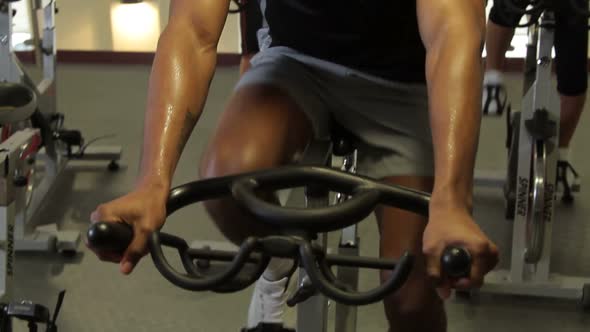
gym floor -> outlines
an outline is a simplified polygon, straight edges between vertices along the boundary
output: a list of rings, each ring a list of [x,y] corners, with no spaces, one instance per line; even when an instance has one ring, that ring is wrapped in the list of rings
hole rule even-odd
[[[15,296],[52,306],[60,290],[66,289],[67,293],[58,324],[61,332],[88,332],[121,331],[238,332],[245,320],[251,291],[234,294],[192,293],[175,288],[159,275],[149,258],[144,260],[129,278],[119,274],[117,266],[101,262],[83,246],[78,257],[66,259],[58,255],[17,255]],[[105,139],[101,144],[121,144],[124,149],[122,164],[127,165],[117,173],[106,172],[106,164],[95,171],[67,173],[40,216],[38,223],[58,222],[61,229],[86,231],[89,221],[89,215],[97,204],[122,195],[132,187],[139,159],[149,66],[103,66],[59,65],[59,110],[66,114],[66,127],[81,129],[87,139],[115,133],[116,138]],[[574,302],[516,297],[482,296],[475,305],[456,300],[448,301],[449,332],[477,331],[589,331],[590,315],[581,313]],[[559,273],[590,277],[590,223],[586,219],[590,212],[590,191],[587,180],[570,208],[558,203],[553,236],[554,246],[552,270]],[[184,153],[174,180],[176,185],[196,178],[198,160],[238,77],[237,67],[218,68],[204,113]],[[502,266],[508,265],[511,239],[511,223],[503,219],[503,201],[501,189],[477,190],[475,209],[477,220],[502,250]],[[477,169],[503,169],[506,161],[504,146],[504,118],[485,118],[483,124]],[[182,210],[170,218],[165,230],[190,239],[222,240],[221,235],[209,221],[199,205]],[[583,142],[590,142],[590,113],[586,110],[573,144],[573,164],[582,175],[590,174],[590,157],[584,154]],[[359,308],[359,331],[387,331],[381,304]],[[372,219],[361,224],[362,254],[376,255],[377,230]],[[521,88],[520,75],[509,76],[509,92],[517,110]],[[368,273],[361,276],[361,286],[365,289],[377,285],[377,275]],[[16,331],[25,331],[25,326],[18,325]],[[288,318],[293,321],[293,311]]]

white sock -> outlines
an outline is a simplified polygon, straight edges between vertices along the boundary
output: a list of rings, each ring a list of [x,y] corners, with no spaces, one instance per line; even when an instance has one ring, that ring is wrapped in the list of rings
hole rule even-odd
[[[271,258],[271,259],[266,269],[263,274],[264,278],[269,281],[275,281],[280,280],[288,275],[293,269],[294,264],[292,259],[276,258]]]
[[[484,85],[502,85],[504,81],[504,76],[503,72],[496,70],[489,70],[484,73],[484,82],[483,80]]]
[[[247,328],[252,328],[256,327],[261,323],[283,323],[283,318],[286,306],[286,301],[288,294],[285,292],[289,278],[285,277],[277,281],[269,281],[263,275],[256,283],[248,313],[248,317]]]
[[[488,87],[503,86],[504,79],[502,71],[490,70],[485,72],[483,81],[482,110],[485,114],[492,115],[500,115],[506,105],[501,104],[506,102],[507,98],[505,89],[491,89]]]

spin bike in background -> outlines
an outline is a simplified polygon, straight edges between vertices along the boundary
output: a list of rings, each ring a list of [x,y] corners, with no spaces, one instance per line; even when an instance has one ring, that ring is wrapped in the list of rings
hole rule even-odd
[[[406,254],[397,260],[359,256],[356,224],[370,215],[378,204],[390,205],[424,215],[428,214],[429,194],[385,184],[352,174],[355,152],[344,143],[333,145],[331,141],[318,140],[311,143],[304,154],[302,164],[255,172],[198,181],[179,186],[171,191],[167,205],[168,215],[188,205],[211,199],[231,196],[259,220],[278,229],[277,234],[263,238],[250,237],[236,250],[219,250],[210,248],[189,246],[185,240],[170,234],[155,232],[150,238],[149,247],[154,264],[164,277],[178,287],[193,291],[211,291],[219,293],[237,292],[247,288],[259,279],[272,257],[293,259],[299,267],[298,289],[286,304],[297,307],[296,331],[309,332],[328,332],[328,298],[336,303],[336,332],[356,332],[356,306],[377,303],[403,286],[412,268],[413,256]],[[89,246],[107,252],[124,252],[134,235],[130,225],[118,223],[97,223],[92,225],[87,234]],[[448,247],[442,257],[443,271],[450,277],[466,277],[470,271],[471,259],[469,253],[461,248]],[[255,193],[260,190],[275,191],[304,187],[304,209],[291,204],[298,199],[289,197],[284,205],[276,205],[260,199]],[[358,291],[358,268],[392,271],[391,278],[374,290]],[[162,246],[178,249],[184,271],[180,272],[171,267],[163,254]],[[342,230],[339,254],[329,254],[326,241],[327,233]],[[245,332],[294,332],[278,324],[261,323],[257,328],[241,330]],[[346,151],[342,170],[330,167],[332,154],[341,155]],[[330,192],[337,193],[337,198],[330,204]]]
[[[56,7],[55,0],[29,0],[30,15],[32,23],[32,43],[42,70],[42,79],[38,84],[30,77],[14,52],[12,44],[12,20],[15,13],[12,7],[14,1],[0,0],[0,118],[1,134],[0,149],[4,152],[13,148],[21,150],[18,154],[23,163],[17,169],[17,181],[6,177],[10,174],[0,174],[2,178],[0,196],[4,197],[13,191],[12,185],[26,191],[25,200],[16,210],[15,241],[15,249],[19,251],[76,251],[81,235],[77,232],[42,231],[28,232],[32,225],[27,225],[50,194],[66,166],[70,166],[70,161],[108,161],[110,170],[117,170],[122,149],[118,146],[96,146],[91,144],[96,140],[86,142],[80,130],[69,130],[64,128],[64,115],[57,112],[56,87],[56,46],[55,19]],[[43,31],[39,31],[38,12],[43,15]],[[36,174],[35,170],[42,170],[41,174]],[[10,144],[3,144],[10,139]]]
[[[525,25],[528,29],[527,53],[525,63],[524,95],[522,103],[522,111],[507,115],[508,135],[507,145],[509,158],[506,176],[502,178],[476,175],[476,184],[481,185],[499,185],[504,187],[506,214],[507,219],[514,219],[511,264],[509,270],[497,270],[487,274],[482,292],[571,299],[579,300],[584,310],[590,310],[590,279],[551,274],[550,267],[552,232],[558,181],[563,187],[562,202],[569,203],[573,202],[572,189],[565,178],[565,174],[558,174],[558,145],[560,114],[559,98],[552,84],[552,51],[554,44],[554,31],[555,23],[552,0],[532,1],[526,10],[516,5],[515,0],[506,0],[502,3],[509,10],[531,16],[530,22]],[[581,16],[589,17],[588,10],[580,7],[575,0],[568,0]]]
[[[38,84],[29,76],[13,51],[12,39],[14,10],[13,3],[19,0],[0,0],[0,236],[0,332],[11,332],[11,317],[29,320],[30,331],[37,331],[36,323],[46,323],[48,331],[56,331],[55,322],[49,318],[49,311],[43,306],[24,301],[17,302],[13,301],[12,286],[14,278],[15,251],[59,252],[70,255],[76,252],[81,238],[79,232],[58,231],[56,225],[43,226],[33,230],[32,222],[44,204],[53,204],[48,200],[65,170],[74,161],[109,161],[108,170],[117,170],[122,148],[89,146],[94,140],[86,143],[79,130],[68,130],[63,127],[64,116],[56,110],[56,56],[55,19],[56,7],[55,0],[28,0],[29,15],[31,19],[32,45],[35,51],[37,65],[41,65],[42,79]],[[41,32],[38,20],[38,13],[43,17]]]

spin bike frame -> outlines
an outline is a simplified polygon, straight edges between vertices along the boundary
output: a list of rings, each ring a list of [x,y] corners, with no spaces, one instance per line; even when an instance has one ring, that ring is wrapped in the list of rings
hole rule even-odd
[[[541,14],[539,22],[529,27],[524,90],[525,91],[519,123],[514,124],[520,128],[512,128],[518,133],[518,137],[513,136],[511,154],[515,154],[518,164],[517,173],[513,174],[509,171],[507,181],[515,181],[516,190],[511,263],[509,270],[497,270],[487,274],[482,292],[573,299],[582,299],[584,285],[590,280],[582,278],[550,274],[550,263],[556,184],[560,111],[557,94],[551,82],[552,66],[552,50],[554,43],[554,15],[552,11],[546,10]]]
[[[328,309],[329,300],[315,290],[304,269],[300,269],[298,277],[298,288],[293,297],[294,301],[289,301],[289,305],[297,304],[297,316],[296,331],[323,332],[328,331]],[[306,151],[300,164],[307,165],[331,166],[335,164],[333,156],[341,159],[340,170],[352,174],[356,173],[358,151],[354,146],[352,138],[347,136],[341,128],[331,140],[317,140],[312,142]],[[335,331],[342,332],[355,332],[357,325],[357,307],[335,302]],[[353,257],[359,256],[360,238],[358,237],[357,224],[353,224],[342,229],[338,247],[338,254]],[[309,187],[305,194],[305,206],[311,208],[329,205],[329,197],[327,192]],[[352,267],[338,266],[336,273],[338,280],[354,290],[358,289],[358,268]],[[297,205],[301,198],[301,193],[294,192],[289,198],[286,205]],[[335,204],[341,204],[349,197],[341,193],[337,193],[335,197]],[[318,241],[327,248],[327,234],[323,233]]]
[[[319,139],[312,141],[306,150],[299,164],[310,166],[332,166],[339,167],[341,171],[353,174],[356,173],[358,151],[354,146],[355,139],[343,129],[338,128],[331,139]],[[297,290],[287,304],[291,306],[297,305],[296,331],[323,332],[328,331],[328,318],[329,300],[315,289],[304,270],[300,269],[298,276]],[[327,206],[330,198],[327,192],[310,187],[305,190],[293,189],[286,200],[286,206],[304,206],[309,208]],[[335,330],[341,332],[356,332],[357,320],[357,307],[335,302]],[[342,229],[338,249],[338,254],[353,257],[359,256],[360,239],[357,234],[357,225],[354,224]],[[338,266],[336,272],[337,279],[355,291],[358,287],[358,268]],[[231,245],[224,243],[216,243],[201,241],[196,241],[191,244],[192,248],[209,247],[219,249],[237,249]],[[334,197],[336,205],[342,203],[349,197],[338,192]],[[327,246],[327,236],[324,232],[316,242]]]
[[[7,134],[0,143],[0,311],[0,324],[10,324],[11,317],[25,319],[33,326],[38,322],[49,322],[48,311],[40,305],[25,301],[14,302],[12,296],[12,286],[14,278],[15,251],[46,251],[76,252],[80,239],[80,232],[58,231],[56,226],[42,231],[26,232],[27,225],[50,195],[63,171],[71,160],[109,161],[115,162],[120,159],[121,147],[90,147],[86,149],[74,150],[66,137],[80,135],[78,131],[69,131],[62,128],[63,116],[56,111],[56,89],[55,0],[29,0],[34,46],[38,63],[42,65],[42,78],[38,85],[29,77],[13,51],[12,42],[13,12],[12,1],[0,0],[0,92],[2,96],[1,125]],[[43,15],[42,39],[38,27],[37,14],[40,10]],[[35,170],[40,165],[43,169],[43,176],[36,177]],[[2,325],[0,330],[10,330]],[[33,308],[28,313],[26,308]]]
[[[32,24],[32,39],[37,61],[41,61],[42,71],[42,80],[37,84],[29,77],[13,50],[12,43],[13,10],[11,0],[0,0],[0,81],[4,83],[13,83],[28,87],[35,96],[36,110],[39,114],[38,118],[42,119],[45,127],[38,131],[24,131],[30,137],[22,141],[37,141],[41,138],[42,146],[30,160],[33,166],[36,159],[42,167],[44,172],[36,184],[33,168],[28,186],[29,191],[26,205],[16,211],[15,242],[15,249],[19,251],[33,251],[50,252],[56,250],[62,252],[76,252],[80,241],[80,232],[60,231],[51,225],[45,229],[28,234],[26,229],[30,220],[34,218],[41,206],[54,188],[60,176],[72,160],[97,161],[112,161],[114,167],[121,156],[122,149],[118,146],[94,146],[73,148],[63,137],[63,116],[57,112],[56,89],[56,42],[55,21],[56,5],[55,0],[28,0]],[[39,10],[43,16],[43,25],[40,33],[37,17]],[[2,187],[0,191],[0,195],[4,195],[8,188]],[[4,144],[0,144],[0,149],[7,149]],[[11,179],[3,179],[5,184]],[[15,122],[24,120],[14,118]],[[29,121],[28,117],[24,121]]]
[[[16,220],[18,216],[17,212],[25,209],[27,204],[26,197],[27,188],[26,174],[32,166],[29,160],[36,148],[36,141],[31,139],[39,136],[39,130],[28,128],[16,132],[1,144],[0,155],[0,168],[2,172],[0,180],[3,191],[0,197],[0,240],[0,265],[0,332],[12,332],[12,321],[14,317],[28,322],[29,332],[35,332],[39,331],[38,324],[44,324],[46,332],[57,332],[56,322],[66,291],[61,292],[53,316],[45,306],[26,301],[13,301],[13,291],[15,256],[15,233],[17,229]]]
[[[33,129],[18,131],[4,142],[0,151],[0,167],[3,173],[1,179],[2,188],[5,190],[0,197],[0,213],[2,217],[0,220],[0,247],[4,254],[0,255],[0,303],[8,303],[12,298],[12,285],[14,277],[16,217],[16,212],[21,208],[24,203],[22,191],[26,190],[17,180],[19,176],[19,171],[26,163],[26,158],[22,158],[31,139],[38,131]]]
[[[43,74],[42,79],[38,85],[31,80],[13,51],[12,46],[12,40],[13,10],[10,2],[1,1],[2,9],[0,13],[0,66],[0,77],[4,82],[23,83],[34,91],[38,110],[49,120],[56,112],[56,104],[55,59],[56,55],[54,18],[55,12],[55,1],[50,1],[43,7],[42,1],[33,1],[29,2],[32,21],[33,30],[37,35],[38,31],[36,8],[42,8],[44,19],[43,35],[42,42],[36,35],[32,41],[42,43],[34,48],[41,51],[36,54],[37,60],[41,59]],[[34,214],[53,185],[58,175],[65,166],[64,157],[58,153],[58,147],[53,144],[61,144],[52,137],[42,137],[51,144],[45,144],[45,148],[36,156],[31,156],[32,163],[36,159],[44,160],[45,174],[39,184],[30,183],[30,200],[18,206],[15,216],[3,215],[3,219],[9,220],[14,217],[17,222],[7,221],[15,224],[14,239],[14,250],[26,249],[47,250],[56,244],[56,237],[45,233],[40,233],[34,238],[25,236],[26,223]],[[17,131],[19,140],[25,147],[33,142],[39,140],[41,134],[39,130],[27,130],[22,132]],[[77,232],[63,232],[58,235],[67,249],[78,245],[80,237]],[[4,178],[1,195],[6,195],[11,190],[9,186],[12,178]],[[11,152],[22,147],[16,146],[6,146],[3,142],[0,147]],[[4,173],[3,178],[9,175]]]
[[[278,228],[280,234],[263,238],[247,238],[237,251],[221,251],[208,248],[192,248],[183,240],[173,235],[157,232],[151,235],[149,246],[154,263],[163,276],[178,287],[194,291],[235,292],[246,288],[260,278],[271,257],[292,258],[300,264],[300,286],[296,294],[287,303],[298,305],[297,331],[312,332],[327,332],[327,298],[349,306],[364,305],[380,301],[403,285],[411,270],[412,255],[404,254],[398,262],[389,259],[327,254],[326,233],[355,225],[369,215],[378,204],[387,204],[425,215],[428,211],[429,196],[424,193],[379,183],[372,180],[324,166],[301,166],[285,166],[287,167],[199,181],[183,185],[172,190],[167,205],[168,215],[183,207],[204,200],[230,195],[260,221]],[[106,252],[123,252],[133,238],[133,230],[127,224],[115,223],[96,223],[88,230],[88,242],[91,247]],[[306,192],[307,208],[274,205],[261,199],[254,193],[262,189],[271,190],[292,189],[304,186]],[[451,277],[465,277],[470,269],[471,260],[468,252],[460,248],[448,247],[444,253],[440,262],[445,274]],[[390,279],[372,291],[356,291],[356,269],[361,268],[393,270]],[[313,159],[321,165],[326,165],[331,155],[330,143],[311,145],[305,155],[325,158]],[[162,245],[178,249],[185,272],[179,272],[170,266],[163,254]],[[337,331],[354,331],[356,318],[350,308],[340,310],[340,315],[348,314],[344,322],[336,326]],[[226,261],[220,272],[199,268],[199,260],[204,260],[208,263]],[[340,192],[348,198],[337,205],[329,205],[329,192]],[[354,278],[346,280],[340,268],[352,268]],[[330,267],[338,267],[338,277],[333,274]],[[259,328],[250,331],[266,331]]]

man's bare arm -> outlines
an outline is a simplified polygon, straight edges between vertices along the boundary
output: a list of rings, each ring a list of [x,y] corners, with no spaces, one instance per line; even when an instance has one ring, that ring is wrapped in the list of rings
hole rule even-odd
[[[112,201],[99,205],[91,215],[91,221],[123,222],[133,226],[134,239],[123,254],[93,249],[102,260],[118,262],[122,273],[129,274],[147,252],[147,245],[150,234],[164,225],[166,218],[166,203],[173,174],[183,149],[202,111],[216,64],[216,49],[227,14],[230,0],[171,0],[170,16],[168,25],[160,37],[150,79],[144,130],[144,137],[139,179],[135,188],[129,193]]]
[[[151,187],[167,193],[175,169],[183,149],[202,111],[216,64],[217,46],[225,21],[229,6],[229,0],[171,0],[169,23],[160,37],[149,83],[147,110],[145,119],[144,138],[138,185]]]
[[[426,71],[428,86],[430,115],[435,157],[435,183],[430,206],[429,222],[423,236],[423,251],[426,256],[428,276],[435,281],[439,295],[443,298],[448,298],[452,288],[477,288],[483,284],[484,276],[498,263],[498,249],[487,237],[475,222],[471,214],[473,189],[473,178],[481,118],[480,105],[482,91],[482,65],[481,54],[485,31],[484,0],[417,0],[418,17],[421,35],[427,50]],[[469,251],[472,259],[471,270],[467,278],[451,279],[441,273],[440,260],[443,249],[449,246],[460,246]]]
[[[426,72],[428,84],[431,123],[435,154],[435,185],[432,202],[464,208],[471,210],[473,177],[481,117],[480,112],[482,77],[483,68],[481,54],[485,33],[484,0],[417,0],[418,16],[422,38],[427,50]]]

